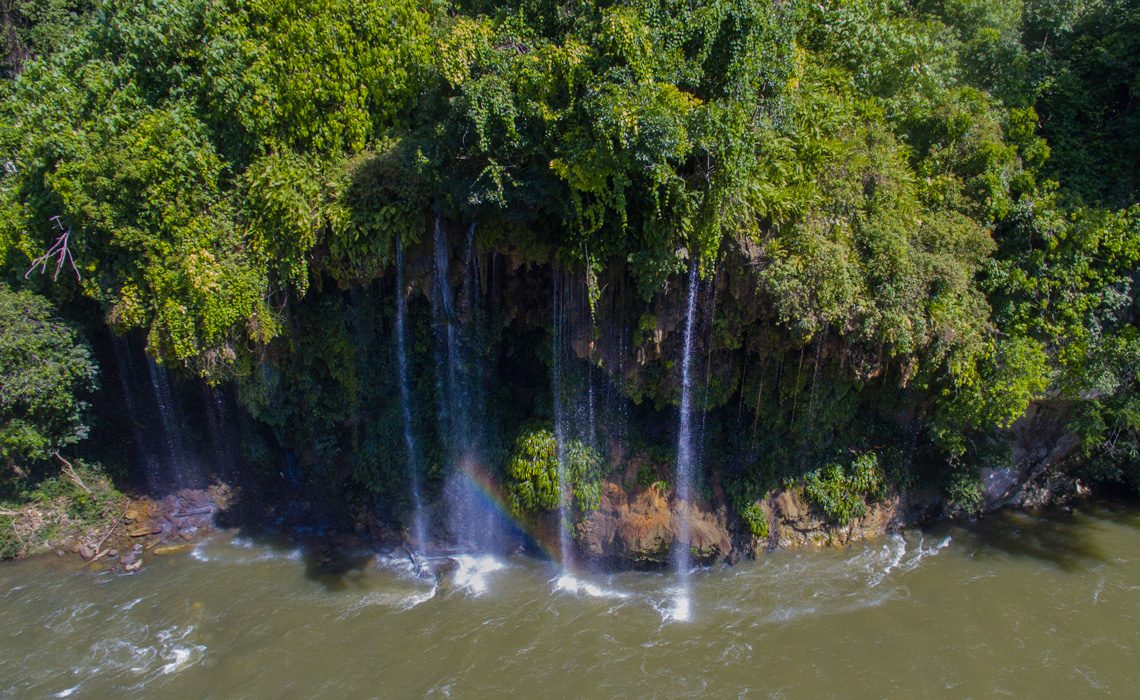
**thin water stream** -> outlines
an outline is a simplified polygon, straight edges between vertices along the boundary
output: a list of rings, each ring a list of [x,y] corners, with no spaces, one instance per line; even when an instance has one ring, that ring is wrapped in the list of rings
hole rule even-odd
[[[668,621],[675,580],[671,573],[582,574],[574,587],[559,587],[556,564],[524,557],[462,556],[437,585],[415,577],[405,558],[363,555],[355,567],[335,573],[321,569],[310,552],[221,533],[184,556],[155,559],[136,576],[96,574],[54,557],[0,566],[0,691],[3,697],[279,698],[284,697],[857,697],[970,696],[1074,697],[1096,693],[1131,695],[1140,677],[1140,511],[1118,507],[1091,507],[1071,515],[1000,514],[976,526],[910,532],[842,550],[775,552],[738,566],[698,571],[692,577],[693,616],[689,622]]]
[[[682,357],[681,386],[676,473],[676,497],[682,504],[691,501],[694,461],[692,358],[697,295],[699,286],[698,264],[694,259],[690,265]],[[678,589],[671,614],[678,620],[688,620],[691,613],[691,598],[689,576],[692,559],[689,546],[690,530],[687,516],[683,514],[678,518],[677,544],[673,547],[674,571],[678,580]]]

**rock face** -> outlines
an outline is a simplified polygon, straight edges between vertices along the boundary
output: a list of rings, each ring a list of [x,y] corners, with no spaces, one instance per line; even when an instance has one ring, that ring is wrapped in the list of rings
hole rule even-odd
[[[797,487],[769,494],[759,505],[768,522],[768,538],[755,539],[750,543],[752,552],[775,547],[789,548],[806,546],[825,547],[841,546],[884,535],[891,531],[935,518],[943,505],[936,494],[893,494],[877,502],[866,505],[866,513],[844,526],[824,520],[822,515],[814,510],[804,497],[803,489]]]
[[[578,547],[582,552],[594,558],[623,560],[639,564],[667,563],[683,517],[688,520],[691,548],[696,559],[707,562],[728,556],[731,550],[731,541],[723,511],[712,512],[705,503],[678,503],[669,499],[667,494],[657,485],[629,492],[616,482],[608,481],[603,484],[600,506],[579,527]]]
[[[805,500],[799,487],[771,494],[760,506],[769,522],[769,536],[767,540],[753,543],[757,550],[763,546],[789,548],[804,546],[838,546],[878,536],[920,520],[931,506],[895,494],[879,502],[869,504],[864,515],[843,526],[826,522]]]
[[[1070,497],[1087,494],[1087,488],[1065,473],[1064,466],[1080,446],[1080,438],[1068,429],[1069,407],[1064,401],[1039,401],[1030,405],[1026,412],[1007,432],[1011,450],[1011,463],[991,466],[981,470],[984,491],[982,509],[988,511],[1010,505],[1022,507],[1034,507],[1062,502]]]

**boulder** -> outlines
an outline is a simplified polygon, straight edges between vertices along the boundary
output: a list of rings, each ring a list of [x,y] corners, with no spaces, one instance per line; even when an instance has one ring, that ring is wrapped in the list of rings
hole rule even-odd
[[[183,553],[192,550],[194,545],[187,543],[157,547],[152,550],[152,553],[158,556],[163,556]]]
[[[671,499],[658,484],[629,493],[615,481],[606,481],[603,485],[600,506],[579,525],[578,547],[586,554],[598,558],[625,560],[632,563],[666,563],[682,525],[687,524],[690,544],[694,557],[702,561],[711,561],[728,555],[731,549],[731,538],[726,528],[723,512],[713,513],[704,503],[680,503]]]

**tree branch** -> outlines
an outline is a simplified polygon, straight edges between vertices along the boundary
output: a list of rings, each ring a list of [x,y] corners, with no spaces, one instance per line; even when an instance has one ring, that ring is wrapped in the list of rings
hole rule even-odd
[[[55,269],[53,275],[53,281],[57,281],[59,274],[65,263],[69,263],[80,282],[82,278],[69,247],[69,241],[71,233],[71,227],[65,228],[59,216],[51,218],[61,233],[53,245],[42,255],[34,260],[24,276],[26,280],[36,268],[40,268],[40,273],[45,275],[49,261],[55,260]]]
[[[73,466],[56,451],[53,453],[55,457],[61,461],[63,465],[62,471],[70,480],[84,490],[87,494],[91,495],[92,493],[91,489],[84,483],[75,471]]]

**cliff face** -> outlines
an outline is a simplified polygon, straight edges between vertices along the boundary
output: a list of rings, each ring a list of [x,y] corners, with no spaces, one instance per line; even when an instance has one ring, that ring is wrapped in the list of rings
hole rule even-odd
[[[1060,401],[1041,401],[1033,403],[1022,417],[1003,436],[1009,444],[1011,457],[1007,463],[984,467],[981,472],[984,491],[983,510],[994,510],[1006,506],[1034,507],[1047,505],[1089,492],[1087,487],[1065,469],[1072,466],[1081,444],[1080,438],[1067,427],[1072,407],[1069,403]]]
[[[615,481],[605,481],[600,507],[589,514],[580,527],[579,547],[584,553],[599,559],[620,560],[637,564],[664,564],[670,561],[672,549],[681,531],[682,519],[687,520],[690,550],[696,560],[710,562],[729,556],[732,552],[732,540],[727,527],[725,509],[711,510],[707,503],[687,503],[670,500],[667,493],[658,485],[628,491]]]
[[[585,554],[597,559],[636,565],[655,565],[668,563],[681,518],[689,519],[690,547],[695,558],[706,563],[755,555],[767,549],[848,545],[944,517],[960,517],[968,514],[934,490],[891,491],[886,497],[867,503],[863,514],[842,525],[831,522],[806,496],[801,485],[770,491],[756,502],[766,525],[766,535],[753,537],[718,496],[718,505],[699,499],[688,505],[671,499],[667,489],[656,483],[646,487],[629,487],[638,466],[644,466],[645,459],[630,459],[625,481],[606,480],[599,508],[588,514],[579,526],[578,548]],[[1038,402],[1002,436],[1008,450],[1006,460],[981,469],[983,495],[977,511],[978,515],[1008,507],[1031,508],[1060,504],[1089,494],[1090,488],[1070,473],[1080,441],[1067,427],[1069,406],[1056,402]]]

